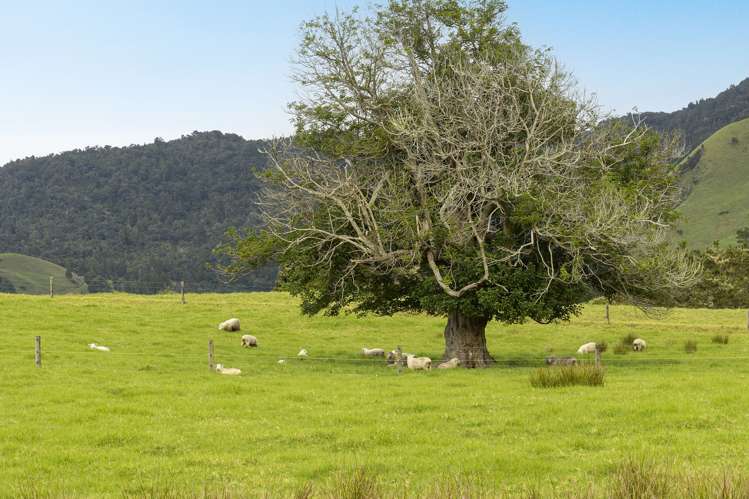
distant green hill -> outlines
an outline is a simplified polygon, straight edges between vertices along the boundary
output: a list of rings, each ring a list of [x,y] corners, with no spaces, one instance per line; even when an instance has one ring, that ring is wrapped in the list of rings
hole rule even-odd
[[[66,269],[53,263],[38,258],[12,253],[0,253],[0,292],[13,291],[24,294],[45,294],[49,292],[49,280],[50,276],[54,278],[54,290],[56,294],[68,294],[85,292],[85,285],[77,282],[71,278],[66,277]]]
[[[705,247],[718,240],[725,244],[735,244],[736,230],[749,226],[749,119],[745,119],[723,127],[706,140],[681,164],[684,170],[683,181],[688,193],[680,209],[685,218],[678,226],[679,239],[685,240],[690,247],[697,248]]]

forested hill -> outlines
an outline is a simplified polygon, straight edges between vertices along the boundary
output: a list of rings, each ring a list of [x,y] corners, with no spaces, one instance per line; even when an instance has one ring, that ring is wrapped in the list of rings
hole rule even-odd
[[[248,141],[237,135],[217,132],[196,133],[166,142],[157,138],[152,144],[123,147],[95,147],[38,158],[33,157],[12,162],[0,169],[0,252],[13,252],[43,258],[63,266],[84,277],[92,292],[110,286],[112,280],[119,289],[142,292],[154,292],[176,281],[185,280],[190,289],[226,289],[206,264],[212,259],[212,249],[221,242],[227,227],[248,227],[254,224],[254,194],[259,186],[251,167],[263,167],[265,160],[258,150],[262,142]],[[272,284],[272,272],[268,271],[237,285],[234,289],[270,288]]]
[[[640,115],[648,125],[659,131],[682,131],[685,140],[686,152],[689,152],[717,131],[729,124],[749,117],[749,77],[737,85],[733,85],[728,89],[713,98],[702,99],[689,105],[682,109],[671,113],[657,112],[645,112]]]

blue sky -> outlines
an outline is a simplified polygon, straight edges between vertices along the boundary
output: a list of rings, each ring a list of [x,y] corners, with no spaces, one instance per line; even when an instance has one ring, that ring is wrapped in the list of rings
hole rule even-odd
[[[171,139],[195,130],[219,130],[238,133],[248,138],[270,137],[290,131],[285,104],[296,97],[289,76],[300,21],[323,11],[368,3],[350,0],[204,1],[0,0],[0,163],[30,155],[43,155],[89,145],[122,145],[151,142],[156,136]],[[626,112],[637,106],[640,110],[675,110],[696,99],[711,96],[749,76],[749,3],[744,0],[511,0],[508,20],[519,24],[527,44],[551,47],[560,61],[576,75],[582,88],[596,95],[605,109]]]

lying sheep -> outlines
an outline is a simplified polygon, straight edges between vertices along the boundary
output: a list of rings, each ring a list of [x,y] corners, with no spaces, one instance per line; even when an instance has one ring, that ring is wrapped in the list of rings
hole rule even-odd
[[[438,369],[450,369],[457,368],[461,363],[461,361],[457,358],[453,358],[448,361],[442,363],[438,365]]]
[[[88,345],[90,349],[95,350],[106,352],[110,352],[110,348],[109,348],[105,346],[98,345],[94,343],[92,343]]]
[[[407,355],[407,367],[412,370],[431,370],[432,359],[425,357],[416,357],[413,355]]]
[[[241,374],[241,370],[237,368],[226,368],[221,364],[216,364],[215,369],[216,372],[220,374],[227,375],[239,375]]]
[[[253,347],[257,347],[258,345],[257,339],[255,336],[249,335],[243,335],[241,338],[241,346],[246,348]]]
[[[640,338],[636,338],[633,342],[632,346],[634,351],[644,351],[647,347],[646,341]]]
[[[384,357],[385,355],[384,349],[379,348],[375,348],[371,349],[365,347],[363,348],[362,349],[362,354],[367,357],[373,357],[380,356]]]
[[[240,331],[240,320],[236,318],[231,318],[219,324],[218,329],[229,332],[236,331]]]
[[[577,365],[577,359],[573,357],[568,357],[558,358],[554,356],[549,356],[545,360],[546,365]]]
[[[307,350],[303,348],[304,349],[301,349],[297,355],[297,357],[301,359],[305,359],[309,357],[309,354]]]
[[[578,354],[584,354],[595,353],[596,351],[596,343],[594,342],[588,342],[590,343],[583,344],[577,351]]]

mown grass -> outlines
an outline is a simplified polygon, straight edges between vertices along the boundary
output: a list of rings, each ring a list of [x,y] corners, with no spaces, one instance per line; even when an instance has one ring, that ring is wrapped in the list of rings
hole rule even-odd
[[[292,497],[307,487],[318,497],[329,497],[353,470],[364,469],[384,497],[425,497],[439,489],[455,491],[458,483],[495,495],[570,493],[613,486],[613,474],[631,455],[647,455],[656,463],[676,460],[674,474],[686,469],[718,477],[728,465],[741,469],[749,465],[749,419],[748,406],[749,344],[743,311],[676,310],[660,321],[629,307],[611,306],[611,326],[605,323],[603,306],[588,305],[581,316],[566,324],[490,325],[487,340],[498,366],[490,369],[398,373],[379,360],[365,359],[358,354],[360,347],[402,348],[418,355],[441,356],[443,319],[411,315],[387,318],[301,317],[293,299],[280,293],[189,295],[186,306],[175,295],[142,296],[118,295],[43,297],[0,295],[0,497],[200,497]],[[615,343],[629,331],[648,342],[648,350],[637,355],[603,354],[607,382],[604,387],[573,386],[544,390],[533,389],[527,380],[547,355],[570,356],[586,341]],[[243,331],[258,336],[259,349],[241,349],[239,334],[218,332],[217,323],[235,315],[243,320]],[[215,341],[216,362],[243,369],[242,377],[226,377],[207,370],[207,340]],[[35,335],[42,335],[43,368],[33,367]],[[715,334],[732,334],[730,346],[710,342]],[[112,347],[111,354],[86,349],[91,341]],[[699,351],[686,356],[686,340],[699,341]],[[293,357],[304,346],[312,357],[303,363]]]

